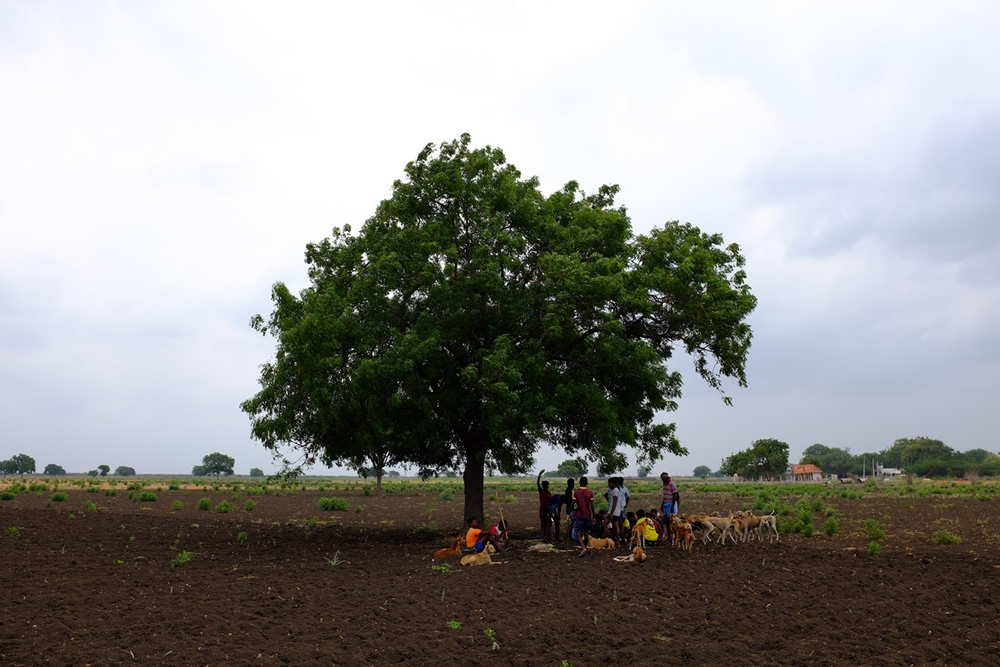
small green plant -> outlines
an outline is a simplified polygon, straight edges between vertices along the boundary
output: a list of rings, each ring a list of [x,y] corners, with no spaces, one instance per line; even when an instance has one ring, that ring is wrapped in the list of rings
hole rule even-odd
[[[105,495],[109,497],[116,497],[117,495],[117,489],[112,488],[105,490]]]
[[[836,518],[832,517],[828,518],[824,524],[824,532],[828,537],[832,537],[838,532],[839,528],[839,524]]]
[[[148,491],[144,491],[139,493],[138,498],[139,502],[157,502],[157,496],[153,493]]]
[[[441,500],[449,501],[453,499],[455,493],[454,489],[449,488],[442,491],[439,496]]]
[[[955,545],[963,543],[961,537],[947,530],[942,529],[935,532],[932,539],[935,544],[944,545]]]
[[[134,543],[136,539],[134,535],[130,535],[129,538],[128,537],[130,543]]]
[[[215,511],[219,513],[228,513],[232,511],[232,507],[226,500],[222,500],[215,508]]]
[[[461,621],[457,620],[447,620],[447,626],[451,629],[455,630],[460,629],[463,625]]]
[[[77,518],[75,513],[71,512],[70,512],[68,516],[68,517],[70,520],[74,520]]]
[[[183,508],[183,502],[179,500],[175,500],[171,502],[171,507],[173,511],[181,511]]]
[[[875,541],[869,542],[868,551],[869,555],[876,556],[881,555],[882,551],[882,545]]]
[[[208,498],[201,498],[198,503],[198,509],[202,511],[206,511],[211,509],[211,500]]]
[[[513,504],[518,502],[517,496],[509,495],[502,500],[506,504]]]
[[[181,567],[189,563],[194,557],[193,552],[185,550],[178,553],[171,562],[171,567]]]
[[[345,561],[340,556],[340,551],[336,551],[332,558],[324,557],[330,566],[335,567],[339,565]]]
[[[449,573],[453,571],[453,566],[449,563],[444,563],[437,565],[432,565],[430,569],[444,573]]]
[[[244,506],[244,510],[248,512],[252,511],[257,507],[257,503],[254,500],[250,499],[246,501]]]
[[[248,533],[246,531],[242,531],[238,533],[236,538],[239,543],[243,544],[247,541],[248,537]]]
[[[96,503],[92,502],[93,501],[88,501],[85,505],[85,510],[88,512],[96,512],[98,508]]]
[[[494,651],[499,650],[500,646],[497,640],[496,633],[493,629],[488,627],[483,631],[489,641],[491,642],[491,650]]]
[[[68,497],[67,493],[59,491],[54,493],[50,496],[49,500],[53,502],[61,502],[66,501]]]
[[[356,512],[355,513],[359,514],[361,513],[363,509],[361,505],[356,505],[354,511]]]
[[[863,530],[866,537],[871,540],[879,540],[885,537],[885,531],[881,524],[876,519],[866,519],[863,525]]]
[[[17,495],[15,492],[8,490],[0,493],[0,500],[12,500],[16,499]]]
[[[320,508],[325,511],[346,511],[348,508],[348,503],[344,498],[336,497],[324,497],[319,500],[318,504]]]
[[[7,532],[10,537],[18,537],[23,529],[23,527],[17,526],[10,526],[7,528]]]

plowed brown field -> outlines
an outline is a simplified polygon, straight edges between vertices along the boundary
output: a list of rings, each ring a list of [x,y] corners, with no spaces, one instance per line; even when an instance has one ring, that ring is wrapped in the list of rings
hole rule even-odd
[[[65,502],[46,503],[51,493],[23,493],[0,504],[0,665],[109,665],[545,665],[682,664],[713,665],[1000,664],[1000,528],[997,501],[958,497],[830,499],[841,528],[835,537],[783,535],[780,544],[697,545],[691,557],[664,546],[651,547],[649,560],[641,566],[614,563],[613,552],[536,554],[518,548],[498,567],[435,569],[431,553],[451,541],[462,522],[461,492],[444,501],[438,491],[415,488],[380,498],[365,496],[357,489],[254,496],[258,507],[245,511],[246,495],[200,490],[155,490],[157,502],[131,502],[124,490],[116,497],[73,489]],[[517,540],[538,537],[535,493],[520,493],[503,508]],[[685,512],[740,509],[731,498],[688,493],[682,506]],[[875,517],[887,528],[882,556],[869,556],[861,523]],[[350,504],[347,512],[321,512],[316,503],[322,496],[342,496]],[[231,501],[233,513],[197,510],[200,497]],[[930,537],[942,527],[963,538],[961,545],[935,545]],[[173,568],[172,561],[185,550],[194,555],[188,564]],[[635,506],[655,505],[655,493],[632,499]]]

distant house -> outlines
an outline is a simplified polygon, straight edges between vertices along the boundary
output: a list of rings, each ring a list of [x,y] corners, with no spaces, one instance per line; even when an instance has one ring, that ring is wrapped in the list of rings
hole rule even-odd
[[[798,464],[790,466],[791,480],[800,482],[809,481],[820,481],[822,478],[822,470],[813,464]]]

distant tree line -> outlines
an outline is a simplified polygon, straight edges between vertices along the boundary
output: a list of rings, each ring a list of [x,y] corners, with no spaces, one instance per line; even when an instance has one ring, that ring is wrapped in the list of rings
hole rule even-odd
[[[889,447],[880,451],[852,454],[848,448],[830,447],[817,443],[805,448],[799,464],[814,464],[826,474],[841,477],[871,475],[875,466],[880,464],[884,468],[893,468],[924,477],[971,477],[1000,475],[1000,455],[981,448],[958,452],[939,440],[922,436],[898,439]],[[697,477],[738,475],[747,479],[777,479],[783,476],[789,464],[788,444],[774,439],[762,439],[754,442],[751,447],[724,458],[717,472],[712,473],[707,466],[698,466],[693,473]]]
[[[872,474],[872,466],[878,463],[884,467],[901,469],[905,472],[924,477],[944,477],[995,476],[1000,475],[1000,456],[981,448],[976,448],[960,453],[937,439],[922,436],[897,439],[889,448],[876,452],[868,452],[852,455],[847,448],[830,447],[817,443],[805,448],[800,463],[813,463],[826,473],[840,476]]]

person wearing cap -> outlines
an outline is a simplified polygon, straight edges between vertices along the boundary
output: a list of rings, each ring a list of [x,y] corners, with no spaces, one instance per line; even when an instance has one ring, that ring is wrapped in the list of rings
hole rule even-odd
[[[678,513],[679,496],[679,492],[676,485],[667,472],[662,472],[660,477],[663,484],[662,491],[662,509],[667,537],[668,543],[671,537],[671,521],[670,516]]]

